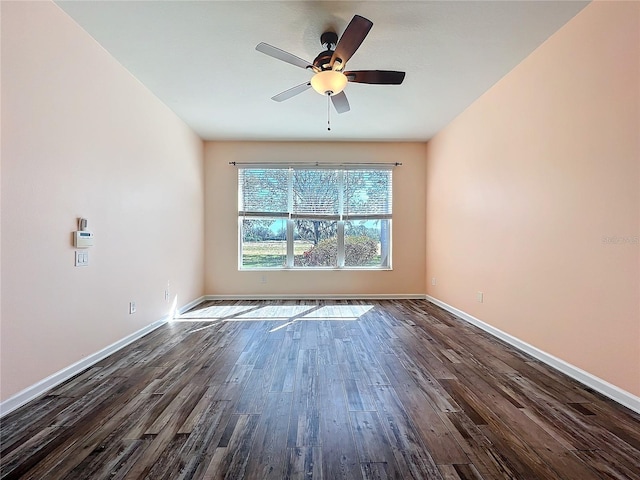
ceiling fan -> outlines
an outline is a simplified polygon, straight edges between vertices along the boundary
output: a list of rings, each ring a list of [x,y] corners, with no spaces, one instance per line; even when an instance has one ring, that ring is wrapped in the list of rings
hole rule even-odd
[[[275,58],[299,67],[311,70],[314,74],[310,81],[298,85],[276,95],[272,99],[279,102],[283,101],[301,93],[310,88],[321,94],[329,96],[338,114],[350,111],[349,103],[343,90],[348,82],[372,84],[398,85],[402,83],[406,72],[381,70],[370,70],[348,71],[344,70],[348,61],[360,46],[371,29],[373,25],[371,21],[359,15],[355,15],[338,41],[338,34],[329,30],[321,35],[320,42],[325,49],[311,63],[283,50],[262,42],[256,46],[256,50]]]

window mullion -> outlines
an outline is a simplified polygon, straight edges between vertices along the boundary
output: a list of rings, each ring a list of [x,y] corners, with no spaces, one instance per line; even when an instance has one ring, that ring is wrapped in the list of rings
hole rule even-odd
[[[294,221],[288,218],[286,226],[286,253],[287,251],[286,260],[286,267],[291,269],[294,265]]]
[[[288,212],[290,216],[293,212],[294,197],[293,180],[293,169],[289,167],[287,178],[287,184]]]
[[[344,216],[344,194],[346,189],[345,186],[345,174],[344,170],[339,170],[337,175],[338,185],[338,208],[339,220],[337,223],[337,268],[343,268],[345,264],[345,250],[344,227],[343,214]]]
[[[344,227],[345,221],[339,220],[337,224],[337,264],[338,268],[343,268],[345,265],[345,248]]]
[[[292,218],[294,198],[293,185],[293,169],[289,167],[287,179],[288,199],[288,218],[286,226],[286,267],[291,269],[294,265],[294,236],[295,232],[294,225]]]
[[[338,183],[338,213],[341,217],[344,213],[344,204],[345,182],[345,173],[343,170],[339,170],[337,175]]]
[[[238,232],[238,237],[240,240],[238,243],[238,268],[241,269],[243,268],[243,250],[244,246],[243,237],[243,217],[238,217],[238,222],[237,226]]]

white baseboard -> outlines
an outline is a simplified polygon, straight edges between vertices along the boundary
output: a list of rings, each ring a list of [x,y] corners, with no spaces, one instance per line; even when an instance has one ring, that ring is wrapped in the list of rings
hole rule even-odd
[[[426,295],[427,300],[502,340],[583,384],[634,411],[640,414],[640,398],[567,362],[537,348],[464,312],[433,297]]]
[[[177,310],[180,315],[201,303],[206,300],[205,299],[205,298],[206,297],[202,296],[190,302]]]
[[[317,299],[324,300],[383,300],[406,299],[425,299],[425,294],[269,294],[265,295],[205,295],[203,300],[313,300]]]
[[[162,318],[110,345],[51,375],[0,403],[0,418],[39,396],[105,358],[163,325],[171,319],[168,314]],[[182,307],[178,310],[180,314],[202,302],[204,297],[200,297]]]

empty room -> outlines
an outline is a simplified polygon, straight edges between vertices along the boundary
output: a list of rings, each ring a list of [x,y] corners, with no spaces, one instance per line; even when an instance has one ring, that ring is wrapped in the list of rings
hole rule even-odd
[[[143,1],[1,0],[0,315],[0,479],[229,479],[640,480],[640,2],[628,1]]]

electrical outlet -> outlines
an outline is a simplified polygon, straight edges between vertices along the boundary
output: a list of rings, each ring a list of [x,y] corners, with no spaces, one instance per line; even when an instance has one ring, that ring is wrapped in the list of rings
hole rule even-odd
[[[129,303],[129,314],[133,314],[136,313],[137,309],[136,302],[133,301]]]
[[[267,283],[267,277],[266,275],[262,275],[260,278],[260,283],[265,284]]]
[[[483,303],[483,292],[477,292],[477,302],[482,303]]]
[[[434,286],[438,285],[437,284],[437,281],[436,277],[432,277],[431,281],[431,285]]]

